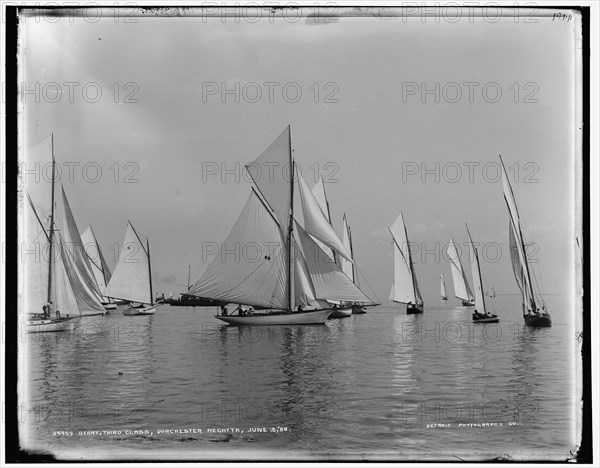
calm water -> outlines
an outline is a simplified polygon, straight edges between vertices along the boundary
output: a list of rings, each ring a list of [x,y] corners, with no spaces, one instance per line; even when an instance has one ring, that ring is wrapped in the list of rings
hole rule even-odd
[[[577,340],[572,322],[574,314],[566,296],[549,296],[547,300],[554,322],[550,329],[529,329],[523,326],[518,296],[497,296],[490,304],[501,317],[500,324],[474,325],[470,320],[471,308],[456,306],[456,301],[428,300],[423,316],[406,316],[402,307],[382,306],[346,319],[332,320],[320,326],[234,328],[213,319],[214,308],[159,307],[155,316],[128,317],[115,310],[110,316],[84,318],[74,333],[28,335],[24,356],[28,363],[21,389],[22,445],[67,458],[102,459],[135,459],[317,458],[366,455],[370,458],[464,460],[510,456],[514,459],[566,459],[575,443],[575,361]],[[254,428],[266,428],[267,432],[250,432]],[[116,434],[90,431],[122,431]]]

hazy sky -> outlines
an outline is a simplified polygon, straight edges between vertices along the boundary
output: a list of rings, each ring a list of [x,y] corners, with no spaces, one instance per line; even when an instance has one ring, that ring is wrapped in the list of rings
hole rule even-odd
[[[314,183],[317,169],[325,179],[336,230],[345,212],[351,225],[358,266],[381,300],[387,300],[393,269],[392,243],[387,228],[403,210],[410,240],[417,244],[416,265],[425,299],[437,297],[441,271],[451,286],[449,265],[441,255],[451,235],[461,246],[467,238],[464,223],[468,222],[474,240],[489,245],[481,252],[484,283],[493,283],[498,293],[518,293],[508,258],[508,219],[496,166],[501,153],[509,170],[528,241],[534,242],[545,293],[569,293],[572,288],[576,201],[575,197],[576,127],[575,19],[560,23],[547,16],[532,24],[503,17],[496,22],[462,19],[456,23],[364,17],[317,25],[264,18],[257,22],[194,18],[138,18],[138,23],[61,18],[54,23],[28,18],[21,28],[20,80],[32,91],[39,82],[39,103],[34,91],[24,96],[22,128],[29,146],[53,133],[58,164],[79,163],[64,186],[81,232],[91,223],[112,267],[119,253],[110,246],[122,242],[127,220],[150,239],[156,292],[185,291],[188,264],[192,264],[192,282],[203,273],[202,243],[224,241],[247,199],[251,184],[241,177],[243,166],[255,158],[291,123],[294,155],[310,185]],[[438,82],[440,103],[434,93],[421,97],[422,87],[433,90]],[[471,276],[465,249],[462,261]],[[295,102],[297,88],[303,95]],[[222,96],[225,87],[234,92]]]

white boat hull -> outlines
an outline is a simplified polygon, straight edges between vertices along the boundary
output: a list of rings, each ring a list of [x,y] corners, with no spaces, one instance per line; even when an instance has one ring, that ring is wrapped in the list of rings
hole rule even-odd
[[[152,315],[156,312],[156,307],[154,306],[149,306],[151,307],[137,308],[130,308],[123,310],[123,314],[128,316],[139,315]]]
[[[332,313],[329,316],[330,319],[335,318],[341,318],[350,317],[352,314],[352,308],[351,307],[347,308],[333,309]]]
[[[62,318],[60,319],[47,319],[31,320],[26,323],[26,333],[40,333],[59,332],[68,330],[72,330],[74,328],[75,322],[73,322],[73,318]]]
[[[215,317],[231,325],[239,326],[248,325],[297,325],[320,324],[324,324],[332,312],[332,309],[300,312],[295,312],[290,314],[282,312],[274,313],[255,314],[251,316],[239,316],[235,315],[225,316],[217,316]]]

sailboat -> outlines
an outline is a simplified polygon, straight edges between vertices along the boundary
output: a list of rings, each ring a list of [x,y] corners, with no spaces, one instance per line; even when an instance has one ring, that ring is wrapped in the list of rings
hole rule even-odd
[[[110,270],[103,255],[93,229],[90,224],[80,237],[83,244],[93,273],[100,290],[103,291],[110,280],[111,274]],[[111,298],[103,296],[101,303],[105,310],[115,310],[117,306],[116,302]]]
[[[448,300],[447,295],[445,281],[443,273],[441,273],[440,276],[440,292],[441,300]]]
[[[474,297],[466,278],[456,246],[452,238],[451,238],[447,248],[447,254],[450,262],[455,295],[455,297],[461,299],[463,306],[471,306],[475,305]]]
[[[493,285],[490,286],[489,294],[488,294],[490,298],[492,298],[496,297],[496,295],[495,290]]]
[[[55,196],[56,165],[54,155],[53,135],[31,150],[33,159],[27,158],[33,165],[35,157],[41,155],[44,160],[51,155],[51,183],[49,188],[43,181],[25,185],[27,199],[24,203],[24,245],[28,247],[24,254],[24,266],[23,277],[27,279],[24,285],[24,309],[31,317],[25,321],[25,332],[30,333],[57,332],[73,329],[76,325],[75,319],[80,317],[81,313],[71,284],[67,270],[73,271],[75,267],[66,250],[65,243],[56,229]],[[44,313],[38,313],[41,308]]]
[[[189,294],[214,299],[226,304],[240,304],[240,315],[229,315],[225,304],[216,318],[232,325],[288,325],[323,324],[334,310],[328,301],[350,302],[367,300],[364,295],[341,270],[315,239],[334,250],[336,254],[350,258],[303,179],[296,171],[291,148],[291,130],[289,125],[260,156],[245,167],[254,183],[249,197],[240,215],[219,251],[205,272],[190,290]],[[251,259],[244,255],[237,258],[222,254],[239,245],[256,245],[265,247],[258,259]],[[304,217],[304,228],[294,219],[294,181],[299,179]],[[242,305],[251,307],[245,314]],[[278,169],[271,171],[274,163]]]
[[[522,308],[524,320],[526,325],[534,327],[550,327],[552,323],[551,317],[547,311],[546,305],[538,289],[537,294],[534,290],[534,285],[532,279],[535,279],[529,267],[521,226],[519,214],[516,202],[504,164],[500,156],[502,172],[503,192],[509,215],[509,245],[513,270],[517,284],[522,293]]]
[[[189,294],[191,287],[190,281],[191,277],[191,264],[188,267],[188,281],[186,293],[181,293],[180,298],[178,299],[174,299],[171,297],[168,299],[162,299],[163,302],[167,303],[171,306],[201,307],[218,306],[220,305],[220,302],[205,298],[197,297]]]
[[[330,207],[327,197],[324,184],[322,177],[318,177],[320,178],[310,191],[312,193],[328,223],[332,226]],[[327,301],[335,305],[335,308],[332,312],[329,318],[344,318],[352,316],[352,307],[347,305],[342,306],[342,304],[338,301]],[[335,251],[324,244],[317,239],[313,238],[317,244],[327,253],[334,263],[338,260],[335,254]],[[344,258],[340,256],[339,260],[342,271],[348,275],[347,271],[347,267],[344,269],[346,263],[353,267],[352,262],[344,261]],[[348,248],[347,244],[342,240],[344,247]]]
[[[124,315],[153,315],[156,310],[152,289],[152,278],[149,242],[147,238],[144,244],[132,224],[128,220],[125,236],[118,261],[110,280],[104,292],[104,296],[131,302],[123,312]],[[131,303],[140,303],[137,307]]]
[[[497,315],[489,313],[486,308],[482,284],[480,266],[477,249],[474,245],[467,225],[467,232],[469,240],[470,254],[469,259],[470,259],[473,282],[475,293],[475,309],[472,315],[474,323],[496,323],[500,321]]]
[[[424,312],[424,303],[419,288],[410,250],[409,242],[405,224],[402,212],[389,229],[392,236],[394,247],[394,280],[389,297],[395,302],[407,304],[406,310],[407,314],[419,314]]]

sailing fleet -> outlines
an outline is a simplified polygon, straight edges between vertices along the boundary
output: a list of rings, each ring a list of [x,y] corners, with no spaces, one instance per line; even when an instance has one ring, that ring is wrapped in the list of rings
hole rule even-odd
[[[248,162],[245,167],[252,181],[247,200],[216,256],[196,282],[187,286],[186,297],[201,298],[219,306],[217,319],[231,325],[288,325],[323,324],[328,320],[362,313],[379,303],[373,292],[369,295],[361,288],[350,227],[344,213],[340,235],[334,230],[329,202],[322,177],[311,189],[297,169],[292,150],[291,129],[289,125],[258,158]],[[124,315],[153,315],[156,311],[153,290],[150,242],[128,221],[118,260],[112,274],[91,225],[80,234],[64,188],[56,180],[53,135],[25,154],[27,162],[51,164],[52,174],[51,181],[25,183],[22,203],[24,243],[49,251],[49,255],[25,256],[24,281],[21,285],[28,332],[61,331],[76,327],[81,317],[106,314],[120,303],[126,304]],[[504,198],[509,216],[509,242],[512,268],[517,285],[522,294],[522,312],[526,326],[549,327],[552,322],[526,254],[521,222],[514,195],[503,162],[500,157]],[[389,230],[392,240],[394,273],[389,300],[404,305],[406,314],[424,314],[425,306],[410,246],[404,215],[401,211]],[[479,254],[467,226],[472,288],[464,270],[456,243],[451,237],[446,250],[455,297],[466,307],[473,307],[473,322],[496,323],[500,317],[491,313],[485,299]],[[223,255],[237,245],[254,245],[264,247],[258,259]],[[443,271],[440,275],[440,300],[449,300]],[[287,170],[269,172],[274,164]],[[488,298],[496,297],[494,289],[490,285]],[[235,313],[229,311],[232,305],[239,305]]]

